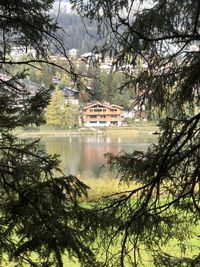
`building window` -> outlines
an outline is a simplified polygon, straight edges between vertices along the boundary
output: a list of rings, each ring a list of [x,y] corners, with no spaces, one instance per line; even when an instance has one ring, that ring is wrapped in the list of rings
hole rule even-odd
[[[102,112],[102,109],[94,109],[94,112]]]
[[[88,117],[92,118],[96,118],[98,116],[94,115],[91,115]]]
[[[112,118],[117,118],[117,115],[111,115]]]
[[[106,115],[100,115],[100,118],[106,118]]]
[[[107,109],[103,109],[104,113],[106,110]]]
[[[93,109],[90,109],[90,112],[93,112]]]
[[[98,122],[96,121],[90,121],[90,124],[96,124]]]

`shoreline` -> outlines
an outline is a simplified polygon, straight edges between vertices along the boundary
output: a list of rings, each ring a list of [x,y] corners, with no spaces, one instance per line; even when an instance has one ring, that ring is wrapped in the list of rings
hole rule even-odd
[[[43,130],[45,129],[37,130],[19,130],[15,131],[15,135],[21,138],[30,138],[55,137],[63,137],[76,136],[93,135],[114,136],[118,135],[119,136],[127,136],[148,135],[152,135],[159,131],[158,127],[154,126],[149,127],[141,126],[143,127],[138,126],[134,128],[121,128],[97,129],[93,130],[89,129],[79,130],[81,129],[73,130]]]

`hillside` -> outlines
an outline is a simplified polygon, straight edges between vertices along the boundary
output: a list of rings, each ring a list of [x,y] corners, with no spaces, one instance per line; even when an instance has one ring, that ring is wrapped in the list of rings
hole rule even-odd
[[[91,51],[95,45],[99,45],[97,41],[99,38],[97,34],[97,28],[95,23],[90,23],[89,20],[85,20],[87,19],[82,20],[79,16],[73,12],[70,12],[69,5],[65,6],[61,6],[59,14],[57,9],[52,10],[51,15],[56,19],[57,19],[59,26],[64,30],[60,30],[59,34],[62,38],[64,42],[64,46],[66,50],[67,51],[75,47],[78,51],[78,55]]]

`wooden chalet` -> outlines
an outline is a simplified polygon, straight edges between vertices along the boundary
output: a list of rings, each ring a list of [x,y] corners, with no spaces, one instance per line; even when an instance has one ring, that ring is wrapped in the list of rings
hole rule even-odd
[[[113,126],[122,126],[124,121],[124,119],[123,115],[124,111],[122,107],[117,105],[110,105],[109,103],[105,103],[95,102],[97,103],[90,104],[83,108],[82,113],[82,117],[83,125],[86,127],[103,127],[108,126],[106,127]]]
[[[63,87],[62,90],[64,94],[66,101],[66,103],[76,105],[80,104],[79,103],[79,93],[81,93],[77,90],[73,88],[67,87]]]

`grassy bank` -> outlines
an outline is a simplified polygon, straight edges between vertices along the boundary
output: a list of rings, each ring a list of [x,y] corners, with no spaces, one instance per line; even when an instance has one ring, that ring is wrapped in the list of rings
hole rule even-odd
[[[116,174],[114,174],[110,172],[106,172],[101,175],[97,178],[90,177],[87,173],[83,173],[77,177],[88,186],[89,186],[88,195],[87,197],[83,197],[79,200],[85,202],[93,202],[98,200],[103,197],[113,194],[117,192],[123,192],[129,190],[130,190],[130,188],[127,184],[123,183],[119,183],[119,179],[116,178]],[[136,188],[136,185],[132,185],[131,188],[132,189]]]
[[[19,128],[15,130],[15,134],[23,138],[45,137],[62,137],[74,135],[97,135],[118,136],[136,136],[142,134],[148,134],[146,135],[152,134],[156,132],[158,132],[158,128],[154,122],[135,122],[135,123],[128,127],[119,127],[87,128],[70,128],[72,129],[67,128],[49,127],[45,125],[46,126],[27,128]]]

